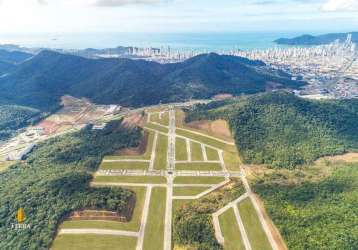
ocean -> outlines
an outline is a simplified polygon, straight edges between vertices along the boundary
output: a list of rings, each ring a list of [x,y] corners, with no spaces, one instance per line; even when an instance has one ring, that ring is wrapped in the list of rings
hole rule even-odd
[[[174,50],[180,51],[185,50],[191,50],[203,52],[218,52],[229,51],[235,49],[247,50],[258,49],[265,49],[275,47],[282,47],[275,44],[273,40],[283,37],[294,37],[302,34],[305,32],[238,32],[236,33],[232,32],[230,33],[77,33],[73,34],[69,33],[55,34],[0,34],[0,44],[14,44],[26,47],[37,48],[83,49],[86,48],[94,48],[98,49],[122,46],[153,47],[158,48],[169,47]]]

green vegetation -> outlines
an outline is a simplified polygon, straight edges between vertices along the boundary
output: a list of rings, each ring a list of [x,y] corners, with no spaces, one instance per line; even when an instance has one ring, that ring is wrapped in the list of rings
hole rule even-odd
[[[153,122],[160,123],[159,114],[159,112],[155,112],[157,113],[152,113],[150,116],[150,122]]]
[[[209,189],[209,187],[175,187],[173,190],[173,195],[178,196],[195,196]]]
[[[227,119],[233,132],[241,158],[246,163],[267,164],[277,167],[293,168],[298,165],[310,163],[321,156],[339,154],[351,150],[358,149],[358,129],[356,125],[358,121],[358,99],[346,100],[313,101],[299,98],[291,94],[277,92],[240,98],[239,100],[214,103],[205,106],[201,105],[196,107],[186,118],[187,120],[204,119],[215,119],[222,118]]]
[[[97,177],[93,180],[97,183],[104,183],[108,182],[113,183],[117,182],[120,183],[141,183],[145,184],[149,183],[153,183],[157,184],[166,183],[166,178],[161,176],[95,176]]]
[[[59,235],[56,239],[51,249],[54,250],[92,250],[105,249],[128,250],[135,250],[136,246],[137,238],[133,237],[118,236],[106,235],[84,234],[78,235],[73,235],[69,234],[67,235]]]
[[[208,159],[210,161],[219,161],[219,158],[218,151],[209,147],[206,147],[207,160]]]
[[[178,138],[176,138],[175,152],[175,156],[177,161],[184,161],[188,160],[188,157],[186,143],[185,139],[176,137]]]
[[[191,156],[193,161],[203,161],[203,157],[201,145],[198,143],[194,142],[190,142],[191,146],[191,154],[192,154]]]
[[[166,125],[164,126],[169,126],[169,112],[165,112],[162,116],[161,124]]]
[[[4,162],[0,162],[0,172],[5,170],[12,164],[14,163]]]
[[[130,190],[135,193],[136,201],[132,217],[129,222],[105,221],[106,220],[96,221],[92,220],[68,221],[64,221],[60,228],[94,228],[105,229],[122,230],[135,231],[139,231],[140,228],[142,212],[145,198],[146,188],[142,187],[121,187]]]
[[[19,129],[24,127],[35,123],[40,120],[42,116],[39,110],[31,108],[21,106],[9,105],[0,105],[0,141],[6,139],[10,137]]]
[[[167,153],[168,141],[168,137],[164,135],[160,134],[158,136],[156,151],[156,154],[154,162],[154,168],[158,170],[165,170],[167,167]]]
[[[271,218],[280,231],[289,249],[305,249],[309,250],[318,249],[340,249],[351,250],[356,249],[358,238],[358,208],[357,204],[358,198],[358,164],[330,164],[327,166],[321,166],[321,171],[316,171],[317,167],[311,167],[296,171],[284,172],[276,170],[268,174],[257,180],[253,187],[255,192],[257,192],[264,201],[265,206]]]
[[[146,225],[145,232],[143,247],[144,250],[158,250],[163,249],[164,245],[164,230],[166,199],[166,189],[162,188],[154,187],[152,191],[148,216],[148,220]]]
[[[153,144],[154,136],[154,132],[152,131],[146,131],[145,130],[144,135],[147,139],[146,140],[146,144],[142,146],[145,146],[145,150],[144,154],[140,155],[123,155],[119,156],[115,155],[106,156],[102,159],[107,160],[113,160],[130,159],[134,159],[149,160],[151,156]]]
[[[221,171],[222,169],[221,165],[218,163],[209,163],[205,162],[207,163],[177,163],[175,164],[175,168],[178,170],[185,170],[202,171]]]
[[[289,75],[278,71],[274,72],[270,69],[266,69],[263,62],[250,60],[245,58],[214,54],[202,54],[183,62],[177,63],[174,68],[169,64],[159,64],[155,62],[125,59],[98,59],[94,60],[72,55],[59,53],[52,51],[43,51],[31,59],[17,65],[17,69],[5,77],[0,78],[1,91],[0,96],[0,103],[15,104],[34,107],[43,110],[52,110],[58,108],[60,103],[59,98],[66,94],[78,97],[85,97],[95,103],[104,104],[118,104],[129,107],[181,101],[192,99],[208,98],[220,93],[230,93],[236,95],[244,93],[255,93],[265,91],[267,87],[272,86],[271,82],[275,82],[278,88],[287,87],[297,88],[304,84],[291,80]]]
[[[226,212],[219,216],[219,219],[221,230],[225,240],[224,243],[224,249],[227,250],[245,250],[245,248],[241,237],[239,225],[237,223],[236,218],[234,212],[232,208],[226,211]]]
[[[184,246],[190,249],[213,249],[211,250],[222,249],[222,247],[216,240],[212,223],[212,214],[230,202],[244,193],[244,189],[240,181],[234,180],[233,181],[232,185],[228,186],[209,194],[202,198],[188,203],[174,206],[177,207],[174,214],[173,231],[173,237],[176,245]]]
[[[147,162],[102,162],[100,166],[100,169],[105,170],[114,170],[133,169],[138,169],[143,170],[148,168],[149,167],[149,163]]]
[[[64,217],[72,211],[84,208],[93,209],[104,209],[119,212],[125,214],[129,213],[127,204],[129,199],[133,197],[133,192],[119,188],[89,188],[89,183],[93,177],[87,171],[97,168],[103,156],[123,148],[137,146],[142,131],[137,129],[129,130],[121,127],[119,121],[115,121],[108,124],[103,131],[95,131],[88,127],[78,132],[50,139],[40,144],[29,156],[26,162],[17,164],[0,173],[0,204],[7,204],[0,209],[0,228],[0,249],[46,249],[50,246],[58,225]],[[24,222],[32,225],[30,229],[17,231],[11,229],[11,224],[16,222],[15,215],[20,207],[24,208],[26,218]]]
[[[178,176],[180,177],[175,177],[174,182],[176,184],[217,184],[225,180],[225,178],[223,177],[192,177]]]
[[[263,229],[255,209],[250,199],[248,197],[237,205],[240,213],[241,218],[243,223],[250,242],[253,250],[272,250],[271,246]]]

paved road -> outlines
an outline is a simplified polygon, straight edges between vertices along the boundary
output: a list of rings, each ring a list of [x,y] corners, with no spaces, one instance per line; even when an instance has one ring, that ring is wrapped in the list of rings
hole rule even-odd
[[[119,230],[115,230],[97,229],[86,228],[82,229],[61,229],[58,233],[59,235],[66,234],[89,234],[108,235],[123,236],[138,237],[138,232],[126,231]]]
[[[148,215],[150,202],[152,187],[152,185],[149,185],[147,188],[145,199],[143,207],[141,222],[140,230],[139,231],[137,243],[136,248],[136,250],[142,250],[143,248],[144,237],[145,233],[145,229],[148,218]]]

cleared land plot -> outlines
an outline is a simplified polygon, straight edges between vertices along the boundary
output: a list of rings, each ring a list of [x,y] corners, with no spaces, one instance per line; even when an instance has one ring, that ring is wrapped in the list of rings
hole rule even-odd
[[[227,150],[223,152],[223,156],[226,168],[229,170],[235,171],[239,171],[240,169],[239,167],[241,163],[241,161],[238,155],[238,153],[235,147],[233,146],[229,147],[227,147]]]
[[[159,117],[159,113],[151,113],[150,116],[150,122],[155,122],[159,123],[160,121]]]
[[[147,162],[102,162],[100,166],[100,169],[103,170],[117,170],[132,169],[130,170],[136,169],[143,170],[148,169],[149,165],[149,163]]]
[[[202,163],[176,163],[175,166],[176,170],[184,170],[201,171],[218,171],[222,170],[221,165],[218,163],[210,163],[204,162]]]
[[[156,152],[154,163],[154,168],[158,170],[165,170],[167,167],[167,153],[168,141],[168,137],[160,134],[159,133],[158,138]]]
[[[6,170],[9,166],[13,164],[14,163],[4,162],[0,162],[0,172]]]
[[[193,161],[203,161],[204,158],[203,157],[202,151],[201,144],[194,142],[189,143],[191,144],[191,157]]]
[[[265,233],[260,222],[255,209],[250,199],[248,198],[238,204],[238,208],[247,234],[253,250],[272,250],[272,249]]]
[[[114,249],[119,250],[133,250],[136,248],[136,244],[137,238],[133,237],[118,236],[106,235],[84,234],[79,235],[73,234],[66,234],[57,236],[51,248],[53,250],[99,250],[97,249],[106,250]]]
[[[148,220],[146,225],[145,232],[143,247],[144,250],[159,250],[163,249],[164,245],[164,231],[165,219],[166,197],[166,188],[153,188],[152,191],[148,216]]]
[[[209,147],[206,147],[207,160],[208,159],[210,161],[219,161],[219,156],[218,151]]]
[[[245,250],[241,236],[239,226],[238,226],[234,212],[232,208],[231,208],[219,216],[219,219],[221,230],[225,240],[224,243],[224,249],[227,250]]]
[[[175,187],[173,190],[173,195],[176,196],[195,196],[209,189],[209,187]]]
[[[150,159],[153,145],[154,136],[154,132],[152,131],[147,131],[148,135],[147,143],[145,151],[145,153],[141,155],[129,155],[111,156],[106,156],[105,155],[104,160],[112,160],[131,159],[135,159],[148,160]]]
[[[161,118],[160,123],[166,126],[169,126],[169,114],[168,112],[164,112],[166,113],[162,114],[162,120]]]
[[[152,123],[148,123],[144,126],[147,128],[148,128],[159,131],[164,133],[168,133],[168,128],[163,127]]]
[[[226,179],[223,177],[194,177],[178,176],[180,177],[175,177],[174,182],[174,184],[217,184],[224,181]]]
[[[175,156],[177,161],[186,161],[188,157],[186,143],[185,139],[180,138],[176,138]]]
[[[127,222],[128,223],[123,222],[111,221],[99,220],[95,220],[65,221],[59,228],[75,229],[88,228],[105,229],[118,230],[135,231],[135,232],[139,231],[140,227],[141,218],[144,202],[145,197],[146,189],[145,187],[122,187],[133,191],[136,195],[136,202],[131,221]]]
[[[123,183],[133,183],[152,184],[150,183],[157,184],[162,184],[167,182],[165,177],[159,176],[97,176],[94,180],[95,183],[102,183],[111,182],[116,183],[114,182]]]
[[[187,130],[183,130],[179,128],[176,129],[176,134],[195,140],[214,147],[225,150],[229,145],[226,144],[214,139],[201,135],[196,134],[188,131]]]

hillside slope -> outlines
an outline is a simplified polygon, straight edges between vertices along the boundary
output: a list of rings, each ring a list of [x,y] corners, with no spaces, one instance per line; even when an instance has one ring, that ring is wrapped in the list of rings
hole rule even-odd
[[[354,43],[358,43],[358,32],[353,32],[349,33],[333,33],[315,36],[309,35],[304,35],[293,38],[281,38],[274,41],[274,42],[278,44],[289,45],[319,45],[328,44],[333,42],[338,39],[342,42],[344,42],[347,38],[348,34],[352,34],[352,40]]]
[[[57,108],[59,104],[59,98],[65,94],[72,95],[76,97],[86,97],[97,103],[106,104],[119,104],[127,106],[138,106],[154,104],[161,102],[183,101],[192,98],[207,98],[219,93],[230,93],[236,95],[243,93],[255,93],[264,91],[273,85],[279,88],[299,88],[303,83],[290,80],[290,76],[279,71],[273,71],[260,62],[237,57],[208,54],[200,55],[181,63],[171,64],[162,64],[140,60],[118,59],[102,59],[94,60],[70,55],[66,55],[48,51],[43,51],[32,59],[23,63],[11,74],[0,79],[0,103],[11,103],[49,110]]]
[[[209,106],[200,106],[189,114],[186,120],[205,119],[210,118],[214,119],[219,117],[227,119],[234,134],[239,152],[244,162],[258,164],[267,164],[278,167],[292,168],[298,165],[309,163],[321,156],[339,154],[349,150],[358,150],[358,144],[358,104],[358,100],[326,101],[312,101],[299,98],[291,94],[283,93],[262,94],[229,102],[213,103]]]

